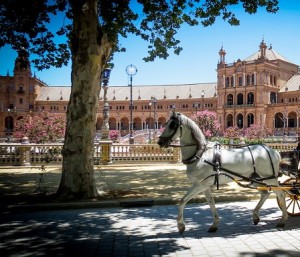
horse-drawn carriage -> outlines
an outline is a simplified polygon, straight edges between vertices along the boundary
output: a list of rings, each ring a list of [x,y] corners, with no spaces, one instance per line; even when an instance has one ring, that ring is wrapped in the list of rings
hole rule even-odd
[[[193,184],[186,194],[181,200],[177,220],[178,232],[183,233],[185,229],[185,225],[183,215],[184,208],[188,201],[200,193],[204,193],[206,199],[212,212],[213,222],[208,231],[211,232],[216,232],[219,222],[219,218],[212,193],[211,186],[217,186],[234,181],[241,186],[256,189],[260,192],[260,199],[253,212],[253,222],[256,226],[260,222],[259,211],[272,192],[276,194],[278,205],[282,212],[282,216],[276,227],[284,227],[289,215],[300,215],[300,179],[298,166],[299,160],[299,156],[298,151],[294,151],[281,153],[265,145],[260,144],[252,145],[246,145],[230,148],[226,147],[214,142],[208,142],[200,129],[195,122],[184,115],[173,111],[169,121],[168,121],[162,134],[159,138],[158,143],[161,147],[167,147],[171,146],[171,142],[179,138],[181,143],[176,146],[181,147],[182,161],[187,167],[186,172],[189,179]]]
[[[291,163],[290,165],[285,165],[282,167],[284,172],[284,174],[282,178],[280,178],[280,185],[282,188],[286,193],[286,203],[287,211],[290,216],[300,216],[300,168],[299,164],[300,158],[299,159],[300,151],[298,150],[293,150],[295,151],[281,152],[281,157],[284,158],[289,158]]]

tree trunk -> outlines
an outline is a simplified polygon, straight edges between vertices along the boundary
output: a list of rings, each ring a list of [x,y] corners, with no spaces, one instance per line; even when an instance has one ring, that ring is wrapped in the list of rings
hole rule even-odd
[[[74,0],[70,0],[74,16],[73,21],[73,31],[71,37],[72,69],[72,88],[67,113],[67,121],[63,154],[62,176],[59,188],[57,194],[59,198],[70,199],[83,199],[97,197],[97,190],[94,177],[94,163],[93,159],[94,151],[94,141],[97,109],[99,104],[99,100],[101,72],[104,68],[107,60],[109,56],[111,47],[106,36],[101,31],[98,21],[97,8],[97,0],[88,0],[84,1]]]

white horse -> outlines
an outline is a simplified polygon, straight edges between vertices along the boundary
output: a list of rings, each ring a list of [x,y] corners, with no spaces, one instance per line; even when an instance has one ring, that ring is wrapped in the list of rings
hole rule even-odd
[[[193,184],[186,194],[181,200],[177,220],[178,232],[183,233],[185,229],[183,214],[184,207],[190,199],[203,192],[212,212],[213,218],[213,223],[207,232],[215,232],[219,223],[219,217],[211,191],[211,187],[215,185],[224,184],[232,181],[232,179],[239,180],[249,178],[250,184],[253,183],[253,187],[260,184],[277,188],[273,192],[277,195],[279,206],[282,211],[282,217],[276,227],[283,227],[288,219],[288,215],[285,202],[285,194],[282,190],[278,190],[278,176],[281,163],[288,164],[287,159],[281,159],[280,154],[276,151],[263,145],[251,145],[234,149],[218,149],[213,146],[209,146],[202,132],[195,122],[182,114],[174,112],[171,115],[170,119],[167,123],[163,132],[159,138],[158,143],[161,147],[168,147],[172,141],[180,138],[180,144],[183,163],[187,165],[187,175],[189,179]],[[259,221],[259,210],[267,199],[270,193],[269,190],[259,190],[261,197],[253,212],[253,221],[256,226]],[[250,180],[255,177],[257,180]]]

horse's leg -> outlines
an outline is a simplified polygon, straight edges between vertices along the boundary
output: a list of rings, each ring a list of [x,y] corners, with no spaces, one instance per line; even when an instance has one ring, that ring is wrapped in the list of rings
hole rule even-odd
[[[177,226],[180,234],[182,234],[185,230],[185,226],[184,222],[183,213],[184,208],[188,201],[200,193],[207,189],[207,185],[206,187],[202,187],[206,185],[204,185],[196,183],[194,183],[192,187],[188,190],[184,197],[181,199],[178,212],[177,222]]]
[[[253,222],[256,226],[258,224],[260,220],[259,216],[259,212],[261,208],[265,202],[268,198],[270,194],[269,191],[265,190],[258,190],[260,194],[260,199],[258,203],[253,211]]]
[[[281,190],[274,190],[273,192],[275,193],[278,199],[278,203],[280,208],[282,211],[282,217],[278,224],[277,223],[277,227],[284,227],[286,222],[288,219],[288,215],[286,207],[285,194],[285,192]]]
[[[278,224],[277,223],[277,227],[284,227],[286,222],[288,218],[288,214],[287,212],[285,199],[285,195],[284,191],[275,189],[273,192],[275,193],[278,199],[279,206],[282,211],[282,217]],[[259,211],[262,206],[267,199],[270,194],[269,191],[265,190],[259,190],[260,194],[261,194],[261,198],[259,202],[255,208],[253,212],[253,221],[255,225],[257,225],[259,221]],[[278,181],[277,180],[272,183],[269,183],[277,186],[278,185]]]
[[[210,227],[208,231],[209,232],[215,232],[217,231],[217,227],[220,221],[219,222],[219,218],[217,210],[215,206],[215,202],[212,193],[210,186],[209,188],[204,191],[205,196],[208,203],[210,207],[213,217],[213,223]]]

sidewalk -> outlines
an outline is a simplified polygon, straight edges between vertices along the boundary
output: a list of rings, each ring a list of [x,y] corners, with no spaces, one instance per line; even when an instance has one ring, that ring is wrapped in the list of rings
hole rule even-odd
[[[80,257],[84,256],[93,257],[178,257],[298,257],[300,249],[300,221],[299,217],[290,217],[284,229],[277,229],[276,225],[281,215],[275,199],[267,200],[261,211],[261,221],[256,227],[252,222],[252,212],[257,202],[250,201],[222,203],[216,204],[221,220],[217,233],[208,233],[207,231],[212,222],[211,211],[206,204],[189,204],[185,209],[186,232],[181,236],[177,229],[176,218],[178,210],[176,205],[163,205],[139,208],[108,208],[37,211],[25,212],[7,212],[0,213],[1,224],[0,239],[0,248],[1,256],[11,257],[22,256],[67,256]]]
[[[47,196],[55,193],[59,185],[61,174],[61,166],[56,166],[46,167],[46,172],[41,176],[41,170],[37,167],[0,167],[0,199],[2,207],[6,207],[15,208],[20,207],[61,208],[102,207],[133,206],[171,204],[177,204],[191,185],[189,182],[185,173],[185,165],[181,164],[163,164],[143,165],[139,164],[137,165],[112,165],[95,167],[95,177],[98,190],[100,195],[98,199],[89,201],[63,202],[65,203],[52,201],[51,199],[42,197],[40,193],[45,191]],[[253,200],[258,198],[259,195],[256,190],[241,188],[233,182],[224,186],[220,186],[221,189],[213,188],[213,190],[216,202]],[[191,200],[190,203],[206,202],[202,193],[195,198]]]

